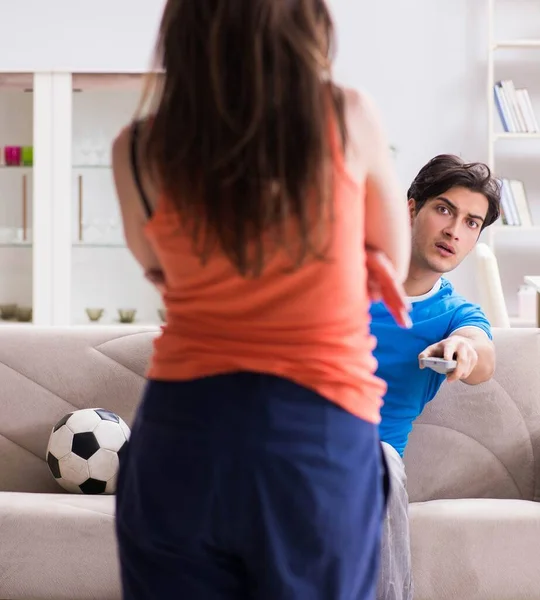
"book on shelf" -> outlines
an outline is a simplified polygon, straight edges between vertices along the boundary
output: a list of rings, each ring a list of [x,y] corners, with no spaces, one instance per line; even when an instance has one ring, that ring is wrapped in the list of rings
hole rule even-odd
[[[533,222],[525,187],[522,181],[503,178],[499,180],[501,184],[501,217],[503,225],[510,226],[520,226],[529,227],[533,226]]]
[[[533,109],[529,93],[527,89],[523,88],[516,89],[512,80],[497,81],[494,87],[495,102],[504,131],[511,133],[539,133],[539,128],[538,123]]]

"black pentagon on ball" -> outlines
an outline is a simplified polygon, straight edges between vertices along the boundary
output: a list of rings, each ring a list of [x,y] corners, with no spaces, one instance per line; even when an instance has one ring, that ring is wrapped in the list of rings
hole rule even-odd
[[[56,479],[60,479],[61,475],[59,463],[58,459],[55,457],[49,452],[47,456],[47,462],[51,472]]]
[[[53,432],[55,432],[59,429],[64,425],[65,425],[68,419],[72,416],[73,412],[71,412],[63,417],[55,426],[53,430]]]
[[[117,423],[119,423],[119,417],[114,413],[110,411],[103,409],[96,409],[95,411],[102,420],[111,421]]]
[[[106,489],[106,482],[90,478],[79,486],[81,490],[84,494],[103,494]]]
[[[97,452],[100,446],[93,432],[84,432],[75,434],[74,433],[72,445],[72,452],[82,458],[87,460]]]

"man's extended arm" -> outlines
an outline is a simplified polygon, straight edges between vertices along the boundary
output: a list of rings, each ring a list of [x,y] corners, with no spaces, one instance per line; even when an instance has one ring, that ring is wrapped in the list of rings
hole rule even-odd
[[[493,375],[496,363],[495,348],[493,343],[482,329],[475,327],[465,327],[453,333],[450,337],[464,338],[469,341],[478,356],[477,361],[469,376],[463,379],[464,382],[471,385],[476,385],[488,381]]]
[[[419,356],[419,358],[430,357],[440,357],[450,360],[458,360],[456,370],[449,374],[447,378],[449,382],[461,380],[470,385],[475,385],[487,381],[492,377],[495,367],[495,351],[493,343],[482,329],[472,326],[466,326],[455,331],[447,338],[426,348]]]

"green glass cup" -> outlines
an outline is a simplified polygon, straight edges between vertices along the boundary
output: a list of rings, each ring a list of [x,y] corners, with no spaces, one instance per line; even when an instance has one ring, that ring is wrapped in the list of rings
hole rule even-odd
[[[25,166],[33,166],[33,146],[24,146],[23,145],[21,154],[22,156],[22,165]]]

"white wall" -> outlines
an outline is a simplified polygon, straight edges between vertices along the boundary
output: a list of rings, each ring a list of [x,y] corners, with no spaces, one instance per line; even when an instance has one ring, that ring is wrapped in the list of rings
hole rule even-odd
[[[398,170],[405,190],[423,164],[438,153],[455,153],[469,160],[487,161],[488,128],[486,107],[487,63],[487,0],[412,0],[378,0],[374,3],[348,0],[330,0],[337,25],[339,51],[335,72],[341,81],[366,90],[375,98],[381,108],[391,142],[398,148],[397,159]],[[534,242],[534,234],[521,234],[500,238],[500,267],[510,313],[517,312],[516,293],[524,274],[540,274],[540,241]],[[499,148],[498,176],[523,177],[527,186],[537,220],[540,226],[540,177],[534,175],[534,166],[540,151],[540,142],[509,142]],[[501,9],[499,22],[505,25],[497,33],[504,38],[540,38],[540,20],[537,3],[533,0],[496,0]],[[540,117],[540,78],[538,74],[539,51],[505,53],[496,76],[513,78],[517,84],[529,87]],[[450,276],[458,289],[474,300],[478,300],[472,261],[468,260]]]
[[[0,55],[2,59],[1,71],[41,71],[138,72],[146,69],[165,0],[94,0],[87,2],[80,0],[0,0],[2,16],[0,20]]]
[[[483,63],[486,44],[486,31],[476,7],[484,3],[467,0],[455,0],[451,3],[440,0],[415,0],[411,2],[396,0],[380,0],[370,3],[330,0],[337,24],[339,50],[335,73],[341,80],[367,91],[375,98],[383,113],[391,142],[398,148],[398,168],[405,187],[424,163],[437,153],[443,151],[485,157],[486,124],[484,107],[485,93]]]

